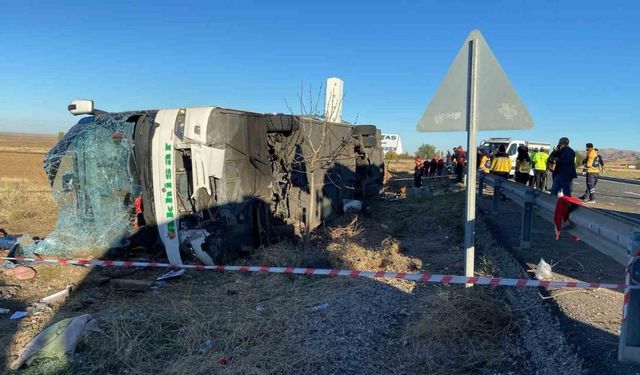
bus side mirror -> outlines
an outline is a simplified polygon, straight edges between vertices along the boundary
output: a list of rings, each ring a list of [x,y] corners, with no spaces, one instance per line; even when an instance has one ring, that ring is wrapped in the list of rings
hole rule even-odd
[[[94,104],[93,100],[86,100],[83,99],[79,100],[73,100],[68,106],[68,110],[71,114],[76,115],[94,114]]]

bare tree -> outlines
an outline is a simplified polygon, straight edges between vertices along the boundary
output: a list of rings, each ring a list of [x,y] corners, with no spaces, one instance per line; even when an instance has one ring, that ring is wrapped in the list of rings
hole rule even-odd
[[[320,88],[318,94],[314,97],[311,85],[309,87],[307,97],[302,93],[305,85],[301,84],[301,89],[297,96],[300,109],[299,121],[301,130],[301,137],[300,142],[305,146],[300,148],[295,157],[304,161],[304,169],[300,168],[294,172],[303,173],[307,176],[308,196],[304,218],[304,243],[308,248],[310,240],[310,234],[314,224],[313,220],[318,210],[318,178],[326,178],[338,188],[344,188],[331,180],[331,174],[326,172],[323,176],[319,176],[319,172],[324,172],[328,171],[341,161],[346,161],[350,156],[345,152],[345,146],[350,142],[351,133],[347,139],[338,139],[334,135],[332,129],[335,123],[330,121],[331,116],[326,115],[342,106],[342,97],[337,99],[333,97],[325,98],[325,103],[330,103],[324,114],[319,113],[322,96],[322,84]],[[294,114],[292,108],[286,103],[290,112]]]

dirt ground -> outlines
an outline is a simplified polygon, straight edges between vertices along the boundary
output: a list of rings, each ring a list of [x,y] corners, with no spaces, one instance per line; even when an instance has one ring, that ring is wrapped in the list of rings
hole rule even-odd
[[[573,310],[549,309],[537,289],[516,290],[494,287],[464,288],[456,285],[427,284],[390,280],[188,271],[182,277],[166,282],[152,283],[163,271],[139,269],[94,269],[83,267],[37,265],[37,278],[20,282],[4,274],[0,275],[0,306],[14,311],[24,309],[43,297],[71,285],[75,288],[69,299],[19,320],[9,320],[7,315],[0,315],[0,346],[6,348],[0,361],[5,373],[28,374],[211,374],[331,373],[360,374],[572,374],[615,366],[609,356],[592,358],[574,349],[575,338],[556,317],[594,308],[592,300],[575,299],[568,306],[584,306]],[[401,184],[391,184],[384,200],[368,202],[368,208],[357,215],[347,215],[314,232],[311,248],[305,250],[296,242],[283,242],[257,251],[237,264],[459,274],[463,273],[462,218],[464,193],[445,178],[428,181],[424,190],[401,189]],[[56,213],[41,166],[43,154],[0,152],[0,162],[7,166],[0,182],[0,225],[10,232],[44,236],[54,226]],[[21,349],[38,332],[61,319],[88,313],[95,317],[103,333],[93,333],[81,340],[75,354],[67,360],[39,360],[15,372],[6,368]],[[479,222],[476,268],[479,276],[526,277],[526,273],[507,250],[510,244],[495,243],[489,227]],[[150,285],[140,292],[117,290],[108,286],[110,278],[140,279]],[[389,168],[398,177],[409,177],[413,163],[410,159]],[[604,315],[602,320],[607,322],[608,336],[615,335],[614,318]],[[599,280],[565,270],[561,276]],[[583,296],[583,292],[555,296],[555,300]],[[602,278],[619,270],[604,268]],[[557,271],[564,265],[575,265],[568,260],[559,263]],[[614,293],[611,310],[618,300]],[[608,311],[608,304],[597,311]]]

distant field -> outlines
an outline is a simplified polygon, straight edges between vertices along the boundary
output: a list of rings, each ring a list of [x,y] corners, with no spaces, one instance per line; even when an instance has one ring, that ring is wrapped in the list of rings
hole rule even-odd
[[[53,229],[57,214],[57,210],[50,191],[50,187],[42,166],[44,154],[57,142],[57,136],[51,135],[39,135],[8,133],[0,133],[0,164],[2,168],[0,174],[0,227],[4,228],[11,233],[26,233],[43,236]]]
[[[603,176],[620,178],[640,180],[640,170],[626,169],[606,169],[605,173],[601,175],[603,175]]]
[[[23,153],[28,153],[45,154],[57,141],[57,135],[26,134],[22,133],[4,133],[0,132],[0,152]]]

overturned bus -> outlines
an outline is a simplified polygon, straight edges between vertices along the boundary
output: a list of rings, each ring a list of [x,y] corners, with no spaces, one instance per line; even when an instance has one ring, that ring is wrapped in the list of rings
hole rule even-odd
[[[383,155],[380,131],[374,126],[327,122],[323,118],[280,114],[264,114],[214,107],[184,108],[108,113],[94,109],[92,100],[73,101],[68,109],[74,114],[87,114],[47,153],[44,165],[59,211],[55,230],[25,253],[68,255],[85,251],[101,256],[106,249],[163,248],[170,263],[180,264],[184,256],[194,256],[206,264],[222,263],[237,256],[243,250],[269,244],[288,234],[293,234],[292,228],[300,223],[308,223],[312,228],[343,213],[343,200],[358,199],[379,195],[383,182]]]

